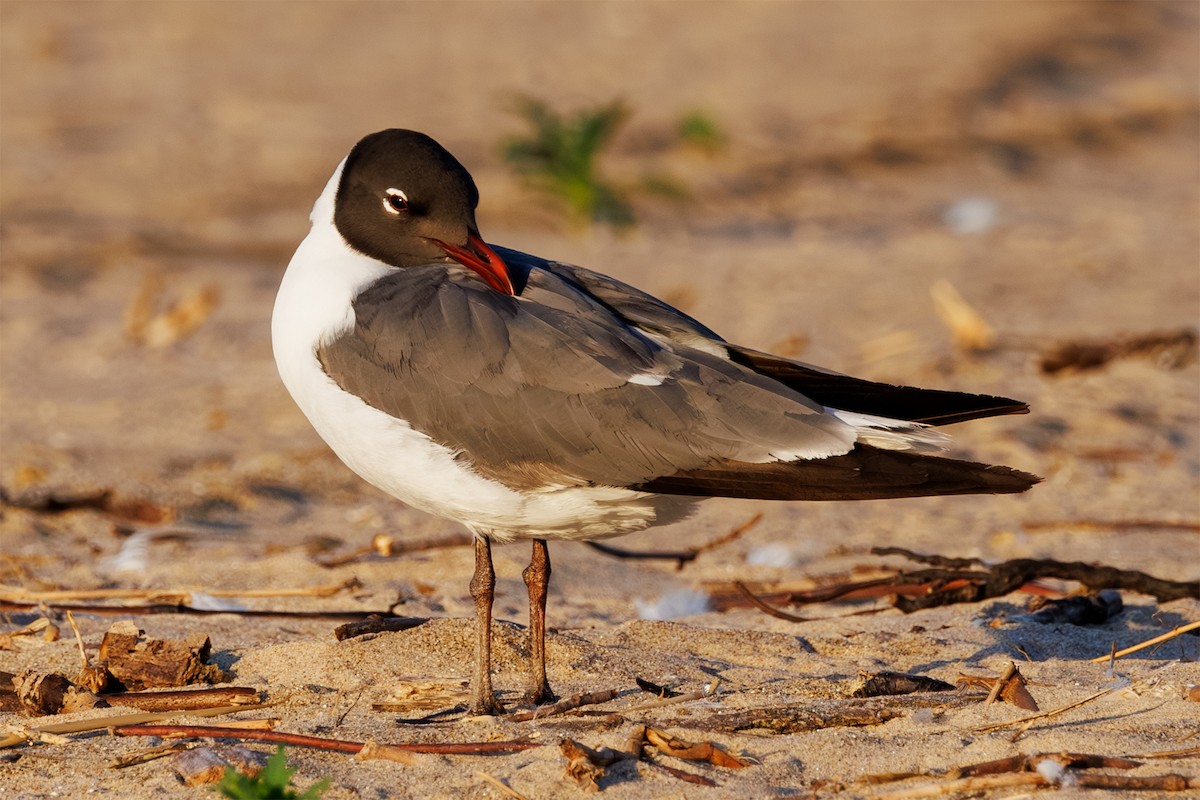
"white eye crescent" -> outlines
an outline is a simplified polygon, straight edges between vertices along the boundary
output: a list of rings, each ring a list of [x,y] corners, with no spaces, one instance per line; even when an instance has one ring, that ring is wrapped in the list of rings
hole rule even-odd
[[[386,212],[397,216],[407,211],[409,207],[407,195],[401,190],[393,188],[386,189],[386,196],[383,201],[383,205]]]

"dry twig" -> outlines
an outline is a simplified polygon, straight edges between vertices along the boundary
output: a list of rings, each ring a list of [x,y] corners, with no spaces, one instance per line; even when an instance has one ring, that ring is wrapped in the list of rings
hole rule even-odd
[[[262,741],[279,744],[357,754],[370,744],[374,751],[392,750],[416,753],[475,755],[509,753],[539,747],[543,744],[526,740],[462,743],[401,743],[375,744],[274,731],[246,730],[229,727],[172,725],[126,725],[114,729],[114,734],[124,736],[168,736],[223,738],[242,740]]]
[[[606,703],[616,698],[620,692],[616,690],[603,690],[592,692],[575,694],[551,704],[542,706],[532,709],[519,711],[508,714],[507,718],[515,722],[521,722],[542,719],[576,709],[586,705],[592,705]]]
[[[1111,694],[1113,690],[1107,689],[1089,696],[1081,700],[1044,712],[1006,722],[994,723],[976,728],[976,732],[985,732],[1013,726],[1026,726],[1035,721],[1051,717],[1082,706],[1106,695]]]
[[[1194,630],[1200,629],[1200,620],[1176,628],[1171,631],[1122,650],[1091,659],[1091,663],[1100,663],[1125,656]]]
[[[688,563],[695,560],[700,554],[724,545],[736,539],[759,523],[764,516],[760,511],[725,534],[690,550],[661,552],[636,551],[620,548],[594,541],[586,542],[590,547],[613,557],[623,559],[662,560],[677,561],[676,568],[681,569]]]

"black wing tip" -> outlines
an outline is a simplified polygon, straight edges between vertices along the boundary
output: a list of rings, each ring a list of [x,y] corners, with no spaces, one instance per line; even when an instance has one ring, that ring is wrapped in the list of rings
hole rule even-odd
[[[954,412],[913,419],[912,421],[935,426],[954,424],[984,418],[1012,415],[1025,415],[1031,413],[1031,408],[1027,403],[1009,398],[980,395],[971,395],[963,393],[962,396],[975,399],[980,402],[976,407]],[[938,390],[922,390],[926,391],[940,391]]]
[[[1040,476],[1013,468],[912,452],[887,450],[859,444],[851,452],[829,458],[760,464],[725,462],[657,478],[629,488],[641,491],[696,496],[788,501],[836,501],[972,494],[1021,494],[1043,480]]]

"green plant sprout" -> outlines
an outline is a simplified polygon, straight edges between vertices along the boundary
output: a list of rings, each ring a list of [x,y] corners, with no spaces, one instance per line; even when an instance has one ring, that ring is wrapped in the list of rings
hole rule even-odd
[[[561,115],[542,102],[527,96],[516,101],[516,110],[531,126],[530,135],[508,139],[504,144],[504,158],[536,188],[559,198],[580,219],[611,224],[615,227],[625,227],[634,224],[633,211],[622,192],[599,177],[597,159],[629,115],[621,101],[580,111],[568,116]]]
[[[723,148],[726,143],[726,137],[717,124],[710,116],[701,111],[692,111],[681,118],[677,125],[677,132],[680,139],[685,145],[691,146],[707,153],[715,153]]]
[[[235,800],[319,800],[330,786],[330,780],[325,777],[300,793],[290,788],[291,779],[296,770],[288,767],[284,746],[280,746],[268,760],[263,770],[253,777],[245,776],[229,766],[217,787],[223,796]]]

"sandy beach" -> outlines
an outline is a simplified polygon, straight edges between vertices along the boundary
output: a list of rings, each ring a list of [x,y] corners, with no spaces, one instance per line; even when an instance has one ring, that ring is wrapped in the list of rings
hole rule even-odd
[[[127,618],[155,639],[206,635],[230,685],[256,688],[269,706],[199,723],[275,718],[275,730],[362,743],[521,742],[543,745],[496,755],[417,754],[409,765],[291,746],[297,788],[328,777],[326,798],[581,797],[559,741],[620,749],[640,725],[745,757],[740,770],[652,753],[608,767],[598,784],[605,798],[955,797],[954,769],[1012,756],[1067,752],[1139,761],[1139,767],[1072,768],[1061,787],[1016,783],[977,790],[987,797],[1178,797],[1132,780],[1106,793],[1074,782],[1079,775],[1200,780],[1200,641],[1193,631],[1109,663],[1094,659],[1200,620],[1200,596],[1165,601],[1123,590],[1123,611],[1095,626],[1038,622],[1029,600],[1077,591],[1079,583],[1053,578],[994,598],[902,613],[889,593],[781,608],[803,620],[777,618],[737,598],[736,581],[763,597],[884,577],[929,566],[870,549],[889,546],[947,558],[1084,562],[1194,585],[1200,576],[1200,376],[1195,335],[1200,313],[1200,14],[1194,2],[644,2],[1,2],[0,19],[0,590],[6,635],[47,614],[63,635],[0,638],[0,672],[79,671],[80,653],[63,608],[105,606],[73,613],[90,658],[113,622]],[[270,316],[276,288],[326,178],[358,137],[388,126],[426,131],[469,167],[482,193],[478,222],[487,241],[603,271],[670,301],[732,341],[874,380],[1010,396],[1029,402],[1033,413],[951,427],[953,455],[1034,471],[1046,480],[1025,495],[802,504],[710,500],[693,519],[609,543],[633,551],[680,552],[717,542],[688,561],[613,558],[581,543],[552,543],[548,678],[560,696],[613,689],[614,700],[539,719],[423,717],[464,701],[472,654],[471,549],[456,526],[403,506],[355,477],[321,442],[280,384],[271,355]],[[514,98],[530,96],[566,113],[621,100],[629,116],[599,165],[628,195],[638,223],[628,230],[576,223],[507,167],[501,145],[526,130]],[[0,749],[0,799],[215,797],[211,788],[182,786],[169,757],[119,769],[111,763],[165,742],[98,731]],[[500,700],[513,705],[523,685],[526,544],[496,547],[495,667]],[[957,683],[962,675],[997,677],[1015,661],[1042,711],[1089,702],[1019,727],[1032,712],[963,691],[858,699],[863,675],[894,671]],[[408,630],[337,640],[333,630],[357,614],[388,612],[431,620]],[[946,286],[986,325],[990,339],[973,349],[944,317]],[[3,731],[132,713],[118,706],[40,717],[0,712]],[[1048,372],[1048,357],[1077,341],[1096,345],[1100,363]],[[689,114],[713,121],[721,136],[713,148],[688,147],[676,130]],[[119,612],[117,593],[135,591],[129,603],[179,602],[224,613]],[[658,705],[637,679],[701,697]],[[678,188],[673,199],[643,189],[650,177]],[[389,556],[371,548],[380,536],[409,551]]]

